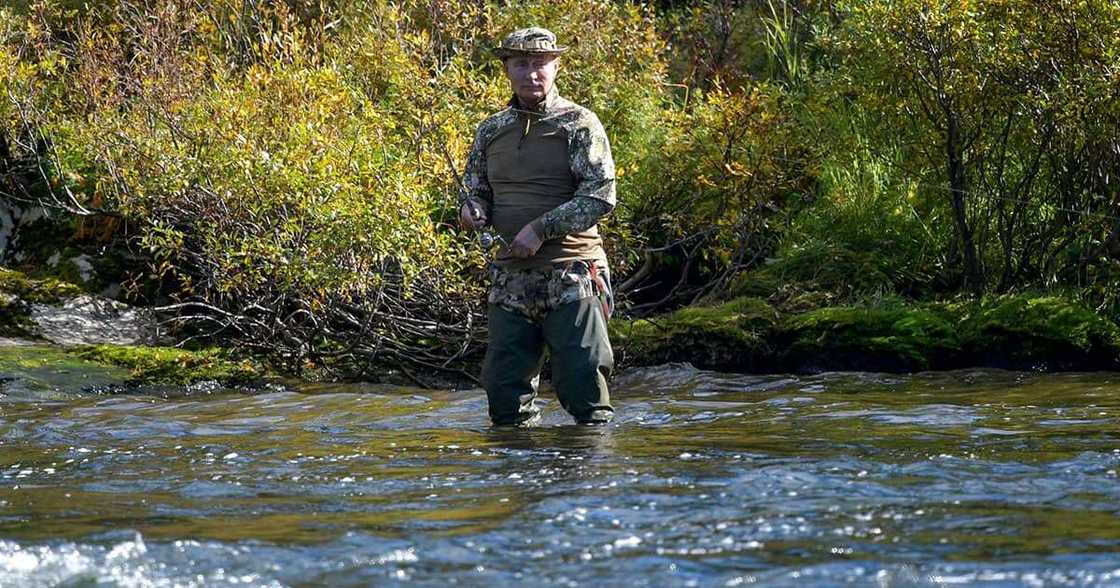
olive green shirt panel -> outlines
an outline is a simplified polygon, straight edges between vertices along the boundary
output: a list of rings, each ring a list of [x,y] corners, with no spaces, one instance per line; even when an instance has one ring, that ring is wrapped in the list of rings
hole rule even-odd
[[[493,192],[493,227],[509,242],[526,225],[570,199],[575,189],[575,183],[568,165],[568,137],[565,131],[554,126],[540,123],[534,124],[523,115],[517,124],[508,125],[496,133],[487,150],[487,172]]]
[[[460,203],[472,201],[484,208],[492,225],[509,243],[524,226],[531,223],[545,242],[535,256],[526,261],[498,258],[497,264],[513,267],[540,266],[578,260],[606,260],[595,223],[616,204],[614,165],[606,135],[595,114],[561,97],[553,91],[545,103],[532,112],[520,110],[512,99],[510,107],[488,118],[478,127],[458,194]]]
[[[571,172],[571,138],[566,128],[552,124],[549,118],[527,113],[518,113],[515,123],[497,130],[487,149],[487,173],[493,193],[493,200],[491,221],[495,230],[510,243],[521,229],[571,201],[578,186],[578,178]],[[545,266],[569,261],[605,258],[596,226],[590,226],[581,231],[546,238],[537,253],[527,260],[504,257],[499,250],[496,264],[512,267]]]

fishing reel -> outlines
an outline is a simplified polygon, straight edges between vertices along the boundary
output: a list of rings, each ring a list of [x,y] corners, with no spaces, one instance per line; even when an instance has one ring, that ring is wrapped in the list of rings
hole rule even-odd
[[[488,251],[496,245],[508,246],[506,240],[499,234],[488,231],[478,231],[478,242],[483,250]],[[477,206],[472,203],[470,208],[471,214],[476,220],[482,218],[482,212]]]
[[[478,241],[481,247],[485,250],[489,250],[496,245],[506,245],[505,239],[500,235],[492,233],[488,231],[479,232]]]

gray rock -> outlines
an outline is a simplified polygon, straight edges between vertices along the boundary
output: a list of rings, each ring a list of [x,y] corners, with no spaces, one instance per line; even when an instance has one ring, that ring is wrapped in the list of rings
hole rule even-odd
[[[138,309],[117,301],[86,295],[68,300],[59,306],[32,304],[31,321],[36,325],[39,337],[59,345],[100,344],[134,345],[149,344],[158,344],[160,336],[156,315],[147,309]]]
[[[36,342],[24,339],[3,337],[0,337],[0,347],[24,347],[38,344]]]
[[[0,199],[0,261],[3,260],[8,249],[9,244],[14,234],[16,223],[19,216],[19,211],[4,201]]]
[[[94,278],[95,272],[90,256],[86,254],[82,254],[72,258],[69,261],[78,268],[80,277],[83,282],[88,282]]]

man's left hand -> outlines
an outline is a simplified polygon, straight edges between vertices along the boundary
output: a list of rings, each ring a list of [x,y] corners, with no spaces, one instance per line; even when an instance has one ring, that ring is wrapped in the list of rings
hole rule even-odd
[[[528,258],[533,256],[538,251],[542,244],[542,240],[535,229],[533,223],[529,223],[520,230],[509,247],[509,256],[516,258]]]

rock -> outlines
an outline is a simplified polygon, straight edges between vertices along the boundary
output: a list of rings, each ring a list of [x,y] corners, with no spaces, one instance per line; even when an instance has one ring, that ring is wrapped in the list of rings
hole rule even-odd
[[[103,344],[130,345],[158,343],[159,333],[156,317],[150,310],[133,308],[121,302],[88,295],[83,295],[65,301],[60,305],[32,304],[30,318],[38,336],[58,345]]]
[[[84,293],[75,285],[54,279],[32,279],[16,271],[0,268],[0,336],[41,339],[63,346],[87,344],[147,345],[158,344],[161,338],[156,315],[152,310],[132,307],[124,303],[100,296]]]
[[[4,200],[0,200],[0,260],[3,260],[14,235],[17,220],[20,212]]]
[[[95,278],[95,271],[89,255],[84,253],[70,259],[70,261],[77,269],[79,273],[79,276],[84,283],[89,282]]]
[[[37,344],[33,341],[25,339],[4,337],[0,337],[0,347],[23,347],[35,345]]]

